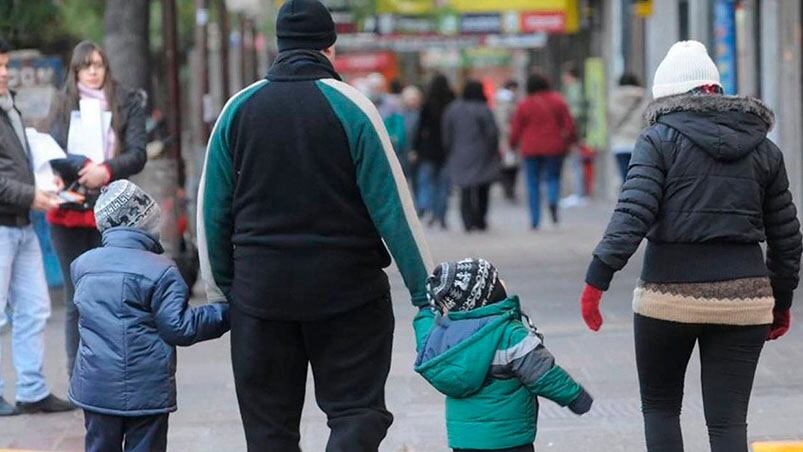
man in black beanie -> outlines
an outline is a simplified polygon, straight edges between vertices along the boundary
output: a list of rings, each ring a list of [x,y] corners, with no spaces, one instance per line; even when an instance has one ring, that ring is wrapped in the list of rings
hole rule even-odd
[[[209,142],[198,202],[198,230],[202,269],[210,301],[231,301],[231,345],[235,383],[249,451],[297,452],[308,365],[312,365],[317,403],[326,414],[331,433],[326,452],[376,452],[393,419],[385,405],[384,387],[389,372],[394,322],[388,279],[383,269],[389,265],[392,254],[416,307],[427,306],[426,279],[432,263],[401,168],[378,112],[368,99],[342,81],[333,66],[336,29],[327,8],[316,0],[288,0],[280,9],[276,26],[280,54],[264,79],[256,82],[231,98],[221,113]]]

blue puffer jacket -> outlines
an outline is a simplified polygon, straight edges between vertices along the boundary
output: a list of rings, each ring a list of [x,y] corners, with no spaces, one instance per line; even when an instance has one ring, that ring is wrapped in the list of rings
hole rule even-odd
[[[229,328],[228,305],[215,303],[193,308],[188,307],[188,290],[173,261],[161,255],[163,250],[159,242],[141,230],[121,227],[107,230],[103,233],[103,246],[85,253],[72,263],[71,272],[75,288],[74,300],[79,312],[80,346],[70,385],[69,398],[76,405],[92,412],[122,416],[143,416],[176,411],[176,345],[186,346],[223,335]]]

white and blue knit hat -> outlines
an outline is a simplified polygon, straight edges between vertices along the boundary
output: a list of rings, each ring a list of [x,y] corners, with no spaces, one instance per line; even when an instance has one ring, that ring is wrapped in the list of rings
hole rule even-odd
[[[449,311],[467,311],[506,299],[506,294],[499,280],[496,268],[490,263],[483,259],[468,258],[455,262],[445,262],[438,265],[427,280],[427,294],[430,305],[437,309],[443,308]]]
[[[154,199],[134,183],[127,180],[118,180],[103,188],[94,208],[95,218],[98,230],[102,232],[107,229],[115,227],[128,227],[140,229],[158,238],[159,234],[161,218],[161,209]]]

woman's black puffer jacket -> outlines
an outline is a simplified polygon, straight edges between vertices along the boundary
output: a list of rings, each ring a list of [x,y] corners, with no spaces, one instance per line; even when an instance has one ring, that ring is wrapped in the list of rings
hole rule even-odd
[[[790,190],[782,153],[766,136],[774,122],[774,114],[757,99],[726,96],[685,94],[657,100],[648,107],[645,116],[649,125],[639,138],[619,200],[604,237],[596,249],[586,279],[587,283],[600,289],[607,289],[613,274],[625,265],[644,237],[649,238],[641,280],[656,283],[707,282],[753,277],[769,276],[778,309],[787,309],[791,304],[793,290],[798,286],[801,254],[800,226]],[[759,243],[767,241],[766,261]]]

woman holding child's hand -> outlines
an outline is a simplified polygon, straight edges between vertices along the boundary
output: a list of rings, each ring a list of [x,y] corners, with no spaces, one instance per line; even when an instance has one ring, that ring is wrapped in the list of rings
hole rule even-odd
[[[675,43],[656,71],[653,89],[654,101],[644,114],[648,124],[638,140],[617,205],[604,236],[594,252],[580,300],[583,320],[593,332],[602,326],[599,303],[615,272],[623,268],[645,236],[648,240],[641,277],[633,297],[636,355],[648,452],[682,452],[683,446],[679,418],[687,363],[696,344],[700,351],[705,412],[713,452],[747,452],[746,416],[756,368],[764,342],[781,337],[790,329],[792,294],[798,284],[801,252],[800,226],[790,192],[782,152],[766,137],[774,122],[774,114],[758,100],[723,95],[718,70],[701,43],[690,41]],[[759,244],[767,241],[766,257]]]

